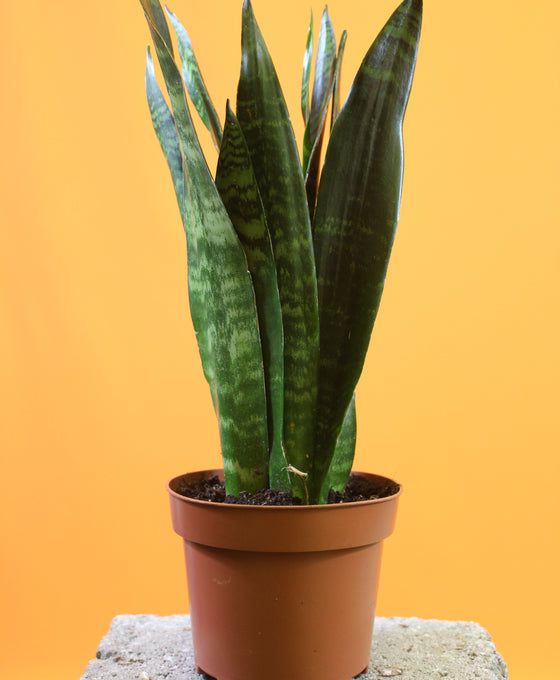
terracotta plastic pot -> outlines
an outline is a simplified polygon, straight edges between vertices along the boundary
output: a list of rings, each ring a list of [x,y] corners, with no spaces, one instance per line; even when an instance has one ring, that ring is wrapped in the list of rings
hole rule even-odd
[[[348,680],[368,668],[380,564],[382,541],[393,531],[399,492],[387,498],[347,504],[279,507],[230,505],[189,499],[175,492],[185,481],[192,482],[217,474],[223,478],[222,470],[210,470],[179,476],[168,482],[174,530],[184,539],[195,661],[198,670],[221,680]],[[352,473],[375,480],[391,481],[375,475]]]

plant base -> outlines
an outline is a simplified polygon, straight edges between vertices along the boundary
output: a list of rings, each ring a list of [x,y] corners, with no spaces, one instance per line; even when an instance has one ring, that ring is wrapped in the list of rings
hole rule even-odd
[[[346,680],[362,673],[368,667],[383,539],[392,532],[399,493],[383,499],[338,505],[274,507],[226,505],[188,499],[173,491],[184,476],[170,481],[169,488],[174,528],[183,538],[189,589],[196,668],[219,680]],[[207,471],[190,476],[211,475],[217,471]]]

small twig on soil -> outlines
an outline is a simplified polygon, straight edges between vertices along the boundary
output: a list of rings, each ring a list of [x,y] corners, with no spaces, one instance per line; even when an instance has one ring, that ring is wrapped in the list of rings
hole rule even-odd
[[[309,495],[306,483],[306,480],[308,476],[308,473],[301,471],[289,463],[288,466],[282,469],[290,473],[294,474],[302,479],[306,495],[306,504],[309,505]]]

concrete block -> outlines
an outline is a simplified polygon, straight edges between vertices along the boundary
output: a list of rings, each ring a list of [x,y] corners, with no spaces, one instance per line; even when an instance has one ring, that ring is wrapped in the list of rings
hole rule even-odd
[[[376,618],[369,670],[359,680],[381,680],[385,678],[395,678],[401,680],[506,680],[508,676],[506,666],[487,632],[478,623],[430,620],[396,618]],[[163,617],[152,615],[121,615],[114,618],[107,636],[102,639],[95,659],[90,661],[81,680],[202,680],[195,670],[190,620],[186,614]]]

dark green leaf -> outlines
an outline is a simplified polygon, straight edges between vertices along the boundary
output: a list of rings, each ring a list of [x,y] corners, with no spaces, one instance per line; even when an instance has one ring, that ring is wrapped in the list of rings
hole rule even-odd
[[[173,25],[177,38],[182,64],[182,72],[185,84],[192,101],[204,124],[211,133],[215,146],[219,150],[222,135],[222,131],[218,116],[208,93],[192,48],[191,42],[186,30],[172,12],[166,8],[167,13]]]
[[[305,179],[306,194],[310,218],[313,221],[319,179],[322,147],[325,129],[325,123],[328,106],[332,93],[336,54],[336,46],[334,32],[326,7],[322,17],[317,56],[310,116],[304,132],[302,166]]]
[[[151,32],[152,28],[157,31],[163,43],[166,46],[172,58],[173,56],[173,49],[172,42],[164,12],[160,3],[159,0],[140,0],[146,16]]]
[[[313,14],[311,13],[310,23],[308,31],[303,63],[303,71],[301,97],[301,107],[304,123],[307,124],[310,111],[310,106],[309,89],[310,81],[313,46]]]
[[[181,214],[183,214],[183,186],[184,182],[181,150],[174,119],[156,80],[152,58],[148,47],[147,53],[146,74],[145,82],[148,102],[154,128],[170,170]]]
[[[290,487],[285,456],[283,450],[283,339],[282,318],[275,262],[263,207],[247,146],[241,128],[228,102],[224,130],[217,168],[215,182],[233,225],[243,246],[254,286],[263,356],[266,385],[270,457],[269,474],[271,487],[288,491]]]
[[[242,247],[220,198],[200,148],[189,112],[181,75],[162,36],[165,32],[163,13],[153,12],[154,0],[141,0],[144,8],[168,92],[179,139],[184,172],[184,202],[183,221],[187,238],[189,293],[190,308],[205,374],[210,386],[219,420],[227,493],[238,494],[241,490],[254,491],[268,484],[268,440],[264,376],[253,287]]]
[[[351,471],[354,458],[356,442],[357,425],[355,405],[355,393],[352,398],[344,419],[344,422],[337,441],[333,458],[327,475],[324,484],[324,489],[323,496],[327,495],[330,488],[340,492],[344,492]]]
[[[317,52],[310,114],[304,134],[302,162],[303,174],[307,175],[312,152],[321,134],[328,104],[332,91],[332,85],[336,52],[336,45],[333,27],[326,8],[322,16]]]
[[[348,98],[333,127],[320,182],[314,227],[314,240],[318,281],[321,347],[320,355],[318,416],[316,445],[317,449],[314,493],[318,494],[329,466],[344,418],[362,368],[381,297],[399,213],[403,168],[402,123],[412,81],[420,30],[422,0],[405,0],[394,13],[368,52],[359,70]]]
[[[331,124],[331,130],[340,110],[340,97],[341,67],[347,35],[346,29],[343,33],[339,44],[336,62],[333,83],[333,90]]]
[[[241,73],[238,90],[237,115],[249,148],[265,211],[275,257],[284,329],[284,447],[288,463],[304,473],[309,468],[313,451],[318,349],[318,323],[316,281],[310,224],[302,175],[295,141],[284,99],[272,61],[254,17],[250,2],[246,0],[243,12]],[[291,476],[295,493],[305,499],[305,491],[302,481],[296,476]]]

